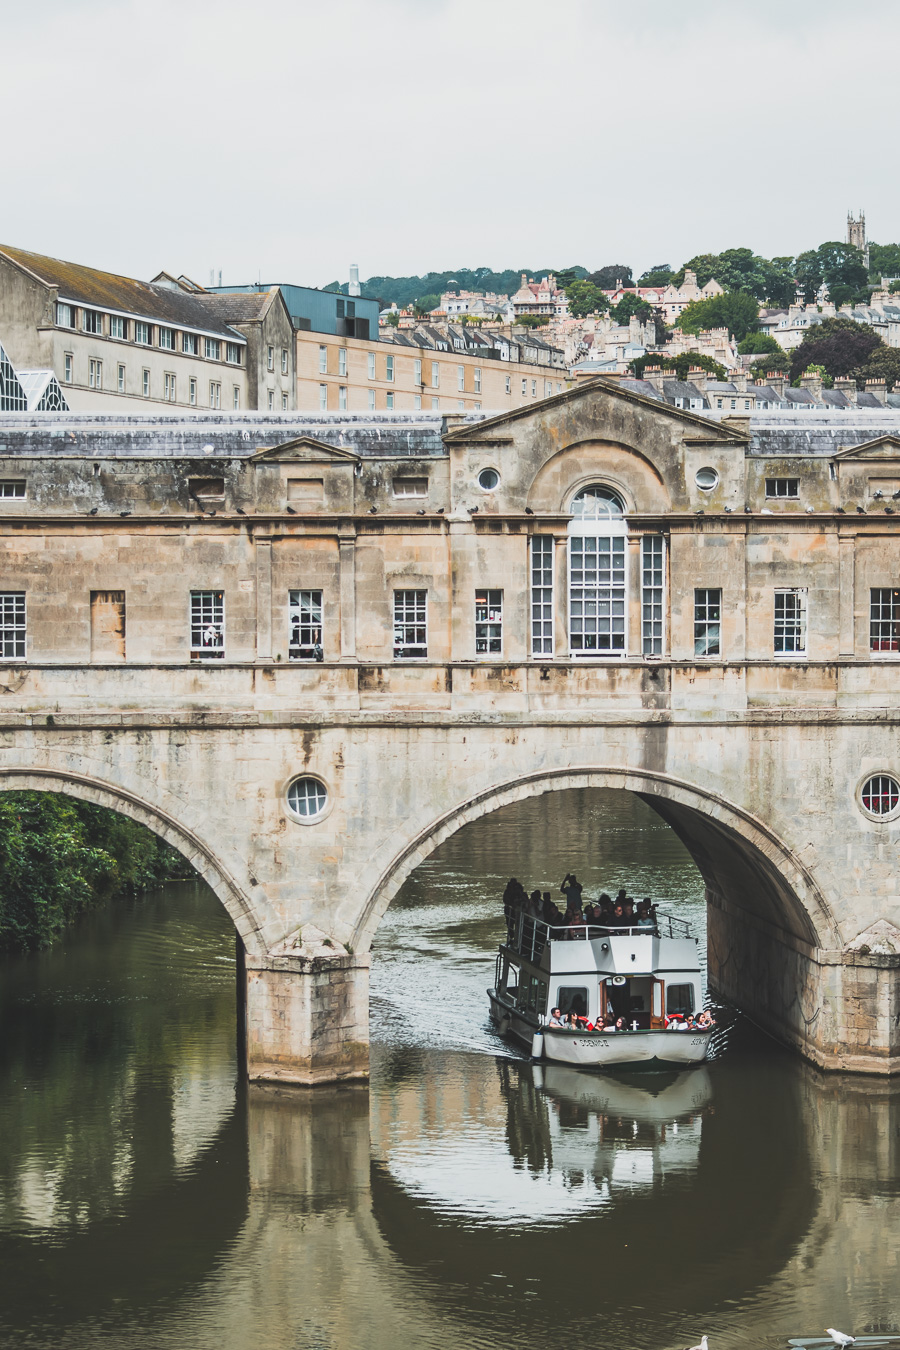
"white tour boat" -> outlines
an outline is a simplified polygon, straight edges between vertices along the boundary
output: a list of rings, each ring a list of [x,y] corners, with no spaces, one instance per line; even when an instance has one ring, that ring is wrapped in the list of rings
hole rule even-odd
[[[589,924],[578,929],[554,928],[516,908],[508,918],[508,939],[499,949],[494,987],[488,990],[492,1019],[502,1034],[511,1036],[540,1058],[584,1068],[699,1063],[707,1058],[711,1029],[678,1030],[687,1014],[696,1014],[703,1004],[698,944],[686,922],[660,912],[653,928],[634,927],[614,930]],[[563,1014],[574,1013],[592,1024],[623,1019],[625,1030],[592,1030],[548,1025],[551,1010],[558,1007]]]

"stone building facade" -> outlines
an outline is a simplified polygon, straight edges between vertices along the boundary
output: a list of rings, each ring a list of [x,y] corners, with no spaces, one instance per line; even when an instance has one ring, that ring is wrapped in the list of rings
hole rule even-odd
[[[881,1073],[900,1071],[900,902],[895,863],[900,831],[900,547],[894,493],[900,494],[900,420],[892,409],[701,415],[603,380],[490,419],[467,413],[105,417],[6,415],[0,457],[0,786],[49,787],[112,806],[143,821],[188,855],[222,900],[243,940],[250,1076],[306,1082],[367,1072],[367,953],[381,917],[406,876],[460,825],[514,800],[598,785],[639,793],[682,838],[704,876],[710,907],[710,981],[768,1030],[821,1065]]]

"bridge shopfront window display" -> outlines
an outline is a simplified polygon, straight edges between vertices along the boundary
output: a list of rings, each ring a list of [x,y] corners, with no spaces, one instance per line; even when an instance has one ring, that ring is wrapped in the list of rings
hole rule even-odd
[[[626,652],[626,552],[627,530],[624,517],[624,502],[615,491],[601,484],[583,488],[572,501],[568,543],[569,557],[569,645],[571,657],[623,656]]]
[[[192,661],[224,660],[224,592],[220,590],[191,591],[191,610],[190,614],[191,634],[191,648],[190,655]]]
[[[427,592],[423,590],[394,590],[394,619],[393,654],[395,659],[427,659],[428,652],[427,635]]]
[[[290,590],[289,595],[289,660],[320,661],[324,660],[323,637],[323,602],[321,590]]]

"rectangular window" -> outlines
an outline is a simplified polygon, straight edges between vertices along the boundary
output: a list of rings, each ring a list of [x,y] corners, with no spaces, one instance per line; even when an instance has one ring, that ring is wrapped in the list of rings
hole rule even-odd
[[[158,336],[158,345],[161,349],[168,350],[175,350],[175,332],[170,328],[160,326],[157,330]]]
[[[895,652],[900,650],[900,589],[888,588],[873,588],[870,592],[870,650],[875,651],[886,651]]]
[[[236,410],[240,409],[240,390],[239,386],[233,386],[233,409]]]
[[[182,350],[184,354],[197,356],[197,336],[193,334],[182,333]]]
[[[766,478],[765,483],[765,498],[799,498],[799,478]]]
[[[431,388],[440,388],[440,364],[436,361],[431,361]]]
[[[394,406],[394,395],[391,391],[386,394],[386,406],[387,410],[393,410]]]
[[[135,321],[134,328],[134,340],[136,344],[143,345],[150,345],[150,325],[142,321]]]
[[[457,365],[457,382],[458,392],[465,392],[465,367],[462,365]]]
[[[418,385],[422,385],[423,371],[423,365],[422,360],[418,358],[414,360],[414,383]]]
[[[531,382],[531,393],[532,397],[537,397],[537,380],[533,379]]]
[[[347,386],[339,386],[339,410],[347,410]]]
[[[75,327],[75,307],[69,304],[58,302],[56,306],[56,320],[58,326],[71,329]]]
[[[274,411],[274,390],[267,390],[267,407],[269,411]]]
[[[347,349],[341,348],[339,351],[339,366],[338,375],[345,378],[347,374]]]
[[[288,393],[283,391],[281,397],[281,405],[282,411],[288,410]]]
[[[92,389],[102,389],[102,362],[98,360],[92,359],[89,362],[89,387]]]
[[[281,371],[282,375],[287,375],[289,372],[289,356],[288,349],[283,348],[281,352]]]
[[[26,495],[26,487],[25,480],[0,480],[0,498],[9,498],[24,499]]]
[[[671,984],[666,986],[666,1011],[667,1015],[678,1014],[692,1014],[694,1010],[694,988],[689,982],[684,984]]]
[[[84,309],[82,312],[82,331],[88,333],[102,335],[103,331],[103,316],[99,311]]]
[[[431,397],[431,406],[432,410],[439,410],[439,397]]]
[[[428,479],[420,477],[394,477],[392,485],[394,498],[423,498],[427,496],[428,486]]]
[[[368,405],[369,411],[374,411],[376,406],[376,393],[374,389],[370,389],[368,392]]]
[[[507,375],[505,378],[505,392],[507,395],[511,394],[511,376]]]
[[[387,355],[385,359],[386,361],[386,370],[385,377],[388,382],[393,382],[394,378],[394,359],[393,355]]]
[[[342,318],[345,316],[345,301],[341,299],[336,301],[336,318]]]
[[[190,592],[190,660],[195,661],[224,660],[224,592],[220,590],[204,590]]]
[[[24,592],[0,592],[0,654],[4,660],[24,659],[26,654],[26,598]]]
[[[211,338],[204,338],[204,354],[207,359],[219,361],[220,357],[220,344],[219,340]]]
[[[326,411],[328,406],[327,399],[328,388],[326,384],[319,384],[319,411]]]
[[[546,398],[551,396],[552,392],[552,382],[544,380],[544,397]]]
[[[321,590],[289,590],[289,660],[322,660],[324,655],[323,648],[323,607]]]
[[[71,383],[73,379],[73,356],[69,353],[65,353],[64,358],[64,381],[67,383]]]
[[[481,655],[494,654],[499,656],[502,652],[502,609],[503,591],[498,589],[484,589],[476,591],[475,610],[475,644],[476,654]]]
[[[805,588],[776,590],[774,596],[774,653],[779,654],[806,654],[807,608],[807,592]]]
[[[148,398],[150,397],[150,373],[149,369],[145,368],[142,371],[142,393],[143,397]]]
[[[125,628],[126,612],[124,591],[92,591],[90,595],[91,661],[120,662],[125,660]]]
[[[197,406],[197,382],[196,378],[192,377],[189,382],[189,402],[190,406]]]
[[[165,373],[164,378],[164,395],[165,401],[176,402],[176,376],[172,373]]]
[[[419,411],[422,407],[422,399],[421,395],[417,394],[414,397],[414,408]]]
[[[531,542],[531,655],[553,656],[554,652],[554,591],[553,578],[554,556],[554,541],[551,535],[535,534]]]
[[[647,656],[662,656],[664,648],[665,560],[664,538],[660,535],[644,535],[642,539],[641,565],[642,569],[641,615],[642,623],[642,655]]]
[[[126,368],[124,364],[119,364],[117,368],[117,387],[119,393],[126,393]]]
[[[562,392],[562,384],[561,382],[557,382],[556,390],[557,394],[563,393]]]
[[[369,379],[376,379],[376,357],[374,352],[369,352],[367,355],[367,374]]]
[[[318,369],[319,373],[327,373],[327,346],[323,345],[320,345],[318,351]]]
[[[123,317],[115,316],[110,316],[109,321],[109,336],[114,339],[124,340],[126,336],[125,325],[126,321]]]
[[[475,368],[473,372],[474,388],[474,392],[477,394],[481,394],[482,390],[482,372],[481,368]]]
[[[394,590],[394,619],[393,654],[395,659],[427,659],[427,590]]]
[[[625,614],[626,602],[625,569],[626,541],[624,535],[599,536],[587,535],[572,535],[569,540],[569,647],[573,657],[621,655],[625,652]]]
[[[226,362],[235,365],[241,365],[242,354],[240,344],[230,342],[226,344]]]
[[[721,613],[722,593],[721,589],[698,588],[694,592],[694,654],[699,657],[721,656]]]
[[[527,396],[527,381],[524,377],[521,382],[521,387],[522,385],[521,391],[523,396]]]
[[[268,370],[274,372],[274,346],[270,345],[267,348],[267,366]]]
[[[217,382],[210,382],[209,389],[209,407],[212,409],[219,409],[221,406],[221,383]]]

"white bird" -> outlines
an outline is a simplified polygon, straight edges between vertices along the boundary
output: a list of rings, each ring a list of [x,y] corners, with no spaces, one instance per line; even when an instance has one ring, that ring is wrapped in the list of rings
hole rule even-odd
[[[831,1338],[834,1344],[844,1350],[855,1343],[855,1337],[851,1336],[833,1328],[825,1328],[826,1332]]]
[[[707,1334],[704,1334],[701,1338],[701,1340],[698,1346],[691,1347],[690,1350],[709,1350]]]

